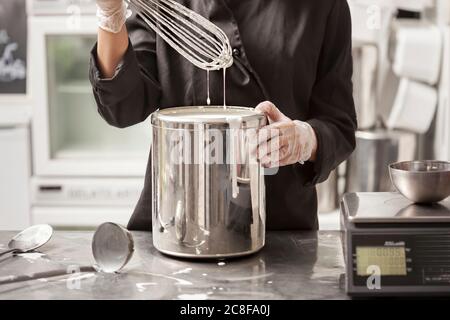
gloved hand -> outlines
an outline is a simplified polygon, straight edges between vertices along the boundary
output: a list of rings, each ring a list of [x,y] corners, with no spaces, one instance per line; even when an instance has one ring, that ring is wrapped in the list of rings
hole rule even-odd
[[[122,0],[96,0],[97,4],[97,10],[98,26],[102,29],[109,32],[116,33],[120,32],[127,18],[131,15],[131,11],[127,9],[129,5]]]
[[[312,127],[306,122],[290,119],[286,116],[271,102],[263,102],[256,107],[256,110],[265,114],[269,120],[269,125],[260,129],[257,135],[257,149],[252,151],[257,152],[257,157],[263,166],[267,168],[280,167],[297,163],[302,163],[315,160],[317,148],[317,137]]]

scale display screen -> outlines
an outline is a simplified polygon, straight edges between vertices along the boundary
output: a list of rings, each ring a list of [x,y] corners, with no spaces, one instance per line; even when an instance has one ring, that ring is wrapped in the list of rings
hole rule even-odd
[[[357,276],[369,276],[373,274],[375,270],[379,270],[381,276],[407,276],[406,257],[405,247],[356,247],[356,254]]]

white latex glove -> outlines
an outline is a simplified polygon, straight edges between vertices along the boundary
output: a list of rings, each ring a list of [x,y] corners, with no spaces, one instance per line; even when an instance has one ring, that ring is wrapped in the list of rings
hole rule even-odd
[[[302,163],[315,160],[317,148],[317,137],[312,127],[306,122],[296,120],[292,120],[286,116],[271,102],[263,102],[256,107],[256,110],[262,112],[268,117],[269,125],[260,129],[257,135],[257,149],[252,151],[257,152],[257,157],[263,166],[267,168],[280,167],[297,163]]]
[[[131,11],[127,9],[129,5],[122,0],[96,0],[97,4],[97,10],[98,26],[102,29],[109,32],[116,33],[120,32],[127,18],[131,15]]]

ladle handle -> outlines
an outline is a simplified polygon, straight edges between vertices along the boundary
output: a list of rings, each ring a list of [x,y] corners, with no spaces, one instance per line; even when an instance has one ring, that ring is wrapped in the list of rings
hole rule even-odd
[[[73,273],[69,273],[66,269],[58,269],[60,270],[47,271],[28,275],[8,276],[0,277],[0,285],[2,285],[20,282],[28,281],[32,280],[43,279],[67,275],[73,275]],[[91,266],[80,267],[79,273],[96,272],[95,268]]]
[[[15,249],[9,249],[9,250],[1,252],[0,251],[0,256],[2,256],[6,254],[11,253],[17,250]]]

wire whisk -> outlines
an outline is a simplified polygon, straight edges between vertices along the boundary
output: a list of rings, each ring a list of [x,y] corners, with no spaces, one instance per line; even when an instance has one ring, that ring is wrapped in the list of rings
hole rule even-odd
[[[154,31],[174,49],[192,63],[196,66],[207,71],[213,71],[230,67],[233,63],[232,50],[227,36],[221,29],[204,17],[173,0],[127,0],[128,2],[149,26]]]

